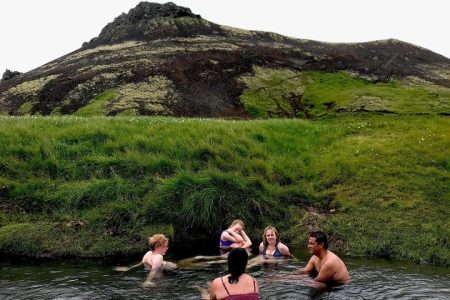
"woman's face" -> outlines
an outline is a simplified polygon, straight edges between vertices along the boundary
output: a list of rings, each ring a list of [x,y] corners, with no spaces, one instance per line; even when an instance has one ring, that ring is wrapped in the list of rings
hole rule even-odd
[[[266,231],[265,235],[266,239],[269,244],[275,244],[276,242],[277,237],[276,236],[273,230],[270,229]]]
[[[233,226],[233,230],[237,233],[239,234],[241,233],[243,229],[241,225],[237,224]]]

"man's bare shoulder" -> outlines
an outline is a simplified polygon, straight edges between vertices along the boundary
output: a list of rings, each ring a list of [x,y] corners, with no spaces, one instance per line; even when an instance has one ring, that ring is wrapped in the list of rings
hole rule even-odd
[[[318,256],[314,255],[312,255],[309,261],[315,263],[316,262],[320,262],[320,258]]]

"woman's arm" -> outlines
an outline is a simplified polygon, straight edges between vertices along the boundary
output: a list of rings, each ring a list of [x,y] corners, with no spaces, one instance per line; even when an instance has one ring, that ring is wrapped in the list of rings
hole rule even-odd
[[[291,255],[288,247],[280,242],[278,245],[278,248],[283,256],[285,256],[290,257]]]
[[[222,240],[226,240],[234,242],[242,242],[243,240],[242,236],[231,230],[230,231],[226,230],[228,231],[224,231],[221,237]]]
[[[259,254],[263,254],[261,253],[263,252],[265,247],[264,246],[263,242],[261,242],[259,246]]]
[[[246,234],[244,230],[241,230],[241,235],[243,239],[244,243],[242,246],[242,248],[250,248],[252,244],[251,240],[249,238]]]

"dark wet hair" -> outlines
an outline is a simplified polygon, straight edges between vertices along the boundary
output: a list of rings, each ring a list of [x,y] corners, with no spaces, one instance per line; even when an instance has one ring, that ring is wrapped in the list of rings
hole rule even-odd
[[[237,284],[239,280],[239,277],[245,272],[248,260],[248,255],[245,249],[241,248],[238,248],[231,250],[228,255],[228,271],[232,275],[228,276],[228,282],[231,284]]]
[[[326,234],[320,231],[318,231],[310,233],[310,237],[312,237],[316,238],[317,245],[318,244],[323,244],[324,248],[327,249],[328,249],[328,242]]]

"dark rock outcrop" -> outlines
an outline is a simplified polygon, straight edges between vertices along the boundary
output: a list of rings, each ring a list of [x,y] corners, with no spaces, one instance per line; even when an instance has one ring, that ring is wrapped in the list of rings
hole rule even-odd
[[[6,69],[5,72],[4,72],[1,80],[4,81],[8,80],[18,75],[22,74],[22,73],[17,71],[13,71]]]
[[[129,11],[128,14],[123,13],[112,22],[105,26],[98,37],[93,39],[89,43],[85,43],[82,47],[90,47],[102,44],[109,44],[131,39],[140,40],[146,40],[160,38],[165,38],[179,36],[190,36],[196,33],[210,33],[211,31],[209,27],[203,24],[200,15],[193,14],[189,8],[181,7],[171,2],[164,4],[141,2],[134,8]],[[192,30],[187,30],[179,27],[185,23],[190,23]],[[183,17],[192,19],[188,22],[177,22],[178,19]]]

